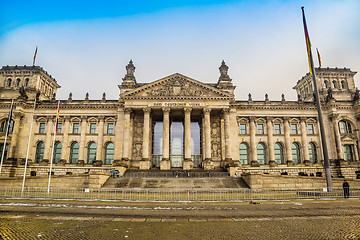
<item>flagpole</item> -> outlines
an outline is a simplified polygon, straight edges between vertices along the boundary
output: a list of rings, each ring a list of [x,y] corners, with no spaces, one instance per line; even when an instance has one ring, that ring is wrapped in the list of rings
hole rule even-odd
[[[24,171],[23,180],[22,185],[21,196],[23,196],[24,187],[25,183],[26,174],[28,159],[30,145],[31,139],[32,129],[33,123],[33,119],[31,119],[31,124],[29,134],[28,144],[26,157]],[[35,97],[33,112],[33,116],[34,116],[36,105],[36,99]]]
[[[12,99],[10,111],[6,127],[6,132],[4,142],[2,154],[1,158],[0,169],[0,176],[1,174],[2,168],[6,146],[7,137],[9,133],[11,125],[12,112],[13,108],[13,102],[14,100]]]
[[[53,161],[54,150],[55,140],[56,133],[57,129],[58,119],[59,115],[58,114],[55,122],[54,130],[54,134],[52,148],[51,158],[50,165],[49,177],[48,186],[47,192],[49,193],[50,191],[51,176]],[[58,107],[57,109],[59,110],[60,99],[58,102]]]
[[[304,7],[301,7],[302,11],[304,26],[304,28],[307,44],[309,43],[308,47],[309,49],[308,50],[310,65],[312,73],[313,82],[315,95],[315,99],[317,108],[320,127],[320,129],[322,145],[324,160],[325,178],[326,176],[327,189],[329,192],[332,191],[333,186],[331,176],[330,166],[328,152],[325,133],[323,120],[321,106],[318,89],[317,86],[316,75],[313,61],[310,43],[306,22],[304,10]]]

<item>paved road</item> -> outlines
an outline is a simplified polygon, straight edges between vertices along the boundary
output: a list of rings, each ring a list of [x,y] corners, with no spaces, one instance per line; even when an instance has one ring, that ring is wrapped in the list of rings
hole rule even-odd
[[[47,201],[7,200],[0,200],[0,239],[360,239],[360,201],[353,199],[348,200],[273,202],[264,202],[260,204],[238,203],[196,203],[192,202],[174,203],[142,203],[108,202]]]

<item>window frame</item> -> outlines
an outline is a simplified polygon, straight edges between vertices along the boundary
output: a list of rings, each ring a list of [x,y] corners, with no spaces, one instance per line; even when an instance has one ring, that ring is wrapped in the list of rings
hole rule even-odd
[[[314,124],[312,123],[308,123],[307,126],[307,134],[313,135],[314,134],[315,134]],[[308,127],[312,126],[311,127],[311,128]]]
[[[46,129],[46,123],[42,122],[41,122],[39,124],[39,132],[40,134],[44,134]]]
[[[274,123],[274,134],[279,135],[281,134],[281,124],[280,123],[276,123],[275,125]]]
[[[35,158],[35,162],[37,163],[41,163],[39,162],[43,161],[44,157],[45,143],[42,141],[41,141],[37,143],[36,147]]]
[[[105,147],[105,153],[104,160],[104,164],[109,165],[111,165],[112,164],[114,160],[115,150],[115,144],[112,142],[108,142]],[[109,145],[111,145],[111,143],[113,147],[109,149]],[[111,151],[113,152],[109,154],[109,151]]]
[[[107,124],[107,134],[114,134],[114,123],[112,122],[108,123]],[[109,126],[112,126],[110,129]]]
[[[296,135],[298,134],[298,125],[293,123],[291,125],[290,123],[291,130],[291,134]],[[295,127],[295,128],[292,127],[296,126]]]
[[[70,147],[70,149],[69,162],[70,164],[77,163],[79,155],[79,150],[80,146],[79,143],[75,141],[74,143],[73,141]],[[77,148],[74,148],[75,145],[77,145]],[[76,152],[73,151],[76,150]],[[74,157],[75,155],[76,157],[76,158]]]
[[[275,162],[278,164],[284,164],[284,160],[283,147],[281,143],[278,142],[274,144],[274,148]],[[279,148],[277,149],[276,147],[278,146]]]
[[[266,147],[264,143],[258,143],[257,146],[256,151],[257,149],[257,160],[260,165],[265,165],[267,163],[266,160],[267,156],[266,151]],[[263,160],[263,162],[262,164],[259,160],[260,158],[258,157],[260,156],[264,156],[263,159],[260,159]],[[259,154],[259,151],[263,151],[263,153]],[[261,148],[263,149],[259,149],[259,146],[263,147]]]
[[[94,141],[88,143],[87,152],[87,164],[92,164],[96,159],[97,145]]]
[[[72,133],[75,134],[79,134],[80,124],[79,122],[74,122],[72,128]]]
[[[98,124],[94,123],[90,123],[89,129],[89,133],[92,134],[96,134],[96,128],[97,126],[96,125]]]
[[[239,155],[240,163],[243,165],[248,165],[249,163],[249,151],[248,144],[244,142],[242,142],[241,144],[240,142],[239,149]],[[242,146],[244,146],[246,147],[242,149]],[[241,152],[244,151],[245,151],[245,153]],[[245,155],[245,159],[244,157]]]
[[[258,134],[262,135],[265,134],[264,128],[264,124],[262,123],[258,123],[257,126],[257,134]]]
[[[243,135],[247,134],[247,128],[246,123],[241,123],[240,126],[240,134],[244,134]]]

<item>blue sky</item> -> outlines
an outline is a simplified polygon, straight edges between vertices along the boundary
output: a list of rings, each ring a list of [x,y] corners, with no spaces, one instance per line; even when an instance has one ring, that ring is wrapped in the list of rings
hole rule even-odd
[[[296,99],[296,94],[292,88],[296,83],[308,70],[301,14],[301,6],[305,6],[309,32],[313,47],[319,48],[324,67],[348,67],[355,71],[360,71],[360,1],[355,0],[331,1],[215,1],[94,1],[14,1],[0,0],[0,65],[31,65],[35,47],[39,47],[36,64],[41,66],[56,78],[61,87],[58,92],[58,98],[63,99],[72,91],[74,99],[84,99],[86,92],[90,92],[90,99],[100,99],[104,91],[109,99],[118,99],[119,90],[117,86],[125,74],[125,67],[129,60],[133,59],[136,69],[137,82],[150,82],[177,72],[204,82],[216,82],[219,76],[218,68],[223,59],[229,67],[229,73],[236,87],[236,99],[247,100],[247,93],[252,93],[254,100],[263,100],[266,92],[271,100],[280,100],[283,92],[287,99]]]

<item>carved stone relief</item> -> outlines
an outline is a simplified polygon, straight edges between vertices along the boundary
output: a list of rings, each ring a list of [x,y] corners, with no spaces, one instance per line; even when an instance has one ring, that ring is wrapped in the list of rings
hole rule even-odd
[[[190,83],[178,77],[174,77],[176,78],[171,79],[157,88],[155,87],[149,91],[147,93],[148,96],[208,96],[210,95],[210,91]]]
[[[141,160],[142,158],[142,151],[143,131],[143,124],[144,120],[143,119],[143,115],[134,114],[133,125],[133,139],[132,156],[133,160]]]
[[[212,159],[215,160],[221,160],[221,123],[220,125],[221,120],[219,115],[212,115],[211,118],[211,143]]]

